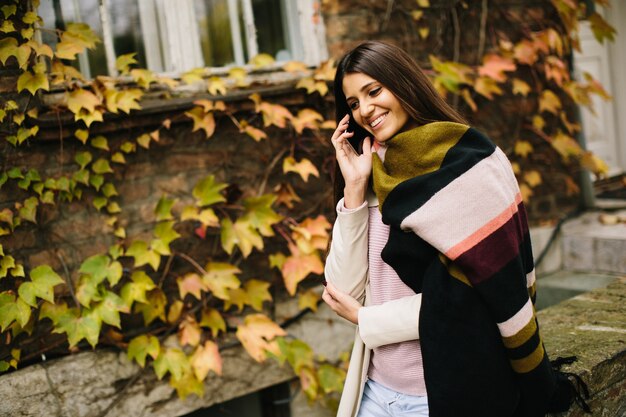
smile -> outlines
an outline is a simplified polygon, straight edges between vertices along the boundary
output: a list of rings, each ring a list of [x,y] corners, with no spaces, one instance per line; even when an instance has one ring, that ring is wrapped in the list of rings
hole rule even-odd
[[[373,129],[374,128],[378,125],[384,120],[388,113],[386,113],[381,115],[371,122],[370,125]]]

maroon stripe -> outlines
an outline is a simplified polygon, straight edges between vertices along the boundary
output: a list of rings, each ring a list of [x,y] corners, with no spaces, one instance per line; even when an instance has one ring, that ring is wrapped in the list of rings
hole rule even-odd
[[[475,285],[489,278],[500,270],[518,255],[525,236],[528,231],[528,226],[525,220],[525,212],[519,210],[511,219],[484,239],[455,260],[473,285]],[[523,210],[522,203],[517,208]]]

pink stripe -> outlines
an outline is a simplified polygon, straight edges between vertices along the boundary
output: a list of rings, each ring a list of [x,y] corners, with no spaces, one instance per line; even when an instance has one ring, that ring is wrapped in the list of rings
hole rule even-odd
[[[466,239],[457,244],[445,253],[446,257],[453,260],[477,244],[503,225],[516,213],[518,212],[518,204],[522,201],[522,197],[519,192],[515,197],[515,201],[505,209],[497,216],[480,228]]]
[[[500,332],[503,337],[508,337],[512,336],[516,334],[525,327],[532,318],[534,310],[530,298],[525,305],[512,317],[506,321],[501,323],[497,324]]]

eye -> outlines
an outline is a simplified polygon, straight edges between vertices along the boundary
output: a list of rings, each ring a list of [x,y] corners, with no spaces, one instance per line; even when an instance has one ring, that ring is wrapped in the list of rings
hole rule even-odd
[[[349,103],[348,104],[349,108],[353,111],[357,109],[359,104],[358,101],[353,101]]]
[[[381,92],[382,88],[382,87],[378,86],[380,87],[376,87],[369,91],[369,95],[373,97],[374,96],[378,95]]]

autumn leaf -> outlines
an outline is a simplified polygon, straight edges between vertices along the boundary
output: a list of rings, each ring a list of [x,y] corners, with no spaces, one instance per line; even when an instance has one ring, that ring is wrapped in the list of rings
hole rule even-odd
[[[194,394],[199,398],[204,398],[204,387],[203,383],[196,378],[193,372],[190,370],[184,372],[181,378],[176,378],[172,376],[169,381],[169,385],[176,389],[177,396],[180,400],[184,401],[189,395]]]
[[[205,112],[203,108],[197,106],[184,114],[193,120],[194,124],[192,131],[193,132],[197,131],[201,129],[204,130],[206,138],[210,138],[213,134],[215,130],[215,120],[212,112]]]
[[[0,295],[0,332],[4,332],[15,320],[23,327],[28,323],[31,315],[31,308],[25,301],[20,298],[16,298],[14,294],[9,292],[2,292]]]
[[[192,294],[196,299],[201,300],[201,291],[207,291],[208,287],[197,273],[188,273],[183,276],[178,278],[177,277],[177,282],[181,299],[185,300],[184,299],[187,294]]]
[[[55,326],[53,332],[56,333],[66,333],[70,347],[74,346],[83,339],[86,339],[93,348],[97,344],[101,327],[101,322],[95,318],[91,316],[87,310],[85,310],[86,315],[82,317],[78,309],[74,308],[70,309],[61,307],[60,309],[49,309],[46,316],[52,319]]]
[[[460,63],[448,61],[442,61],[433,55],[429,55],[429,59],[433,68],[437,73],[434,79],[435,85],[443,86],[446,90],[457,93],[462,84],[471,84],[471,80],[470,76],[474,71],[468,66]]]
[[[219,193],[228,186],[227,184],[215,182],[215,178],[213,175],[209,175],[196,184],[193,190],[193,195],[197,200],[198,205],[205,207],[220,202],[224,202],[227,200]]]
[[[248,73],[245,69],[238,67],[234,67],[229,70],[228,77],[234,81],[237,87],[246,87],[250,85],[250,81],[248,79]]]
[[[474,112],[476,112],[478,108],[475,102],[469,89],[468,88],[464,88],[462,89],[461,90],[461,96]]]
[[[277,336],[285,336],[286,332],[279,326],[265,315],[257,313],[246,316],[243,323],[238,326],[236,333],[237,338],[240,340],[243,346],[251,357],[258,362],[263,362],[266,358],[266,350],[271,350],[270,342]]]
[[[215,297],[225,300],[229,299],[228,289],[232,289],[239,288],[241,283],[236,274],[241,273],[241,270],[231,264],[218,262],[209,262],[204,269],[208,272],[202,277],[204,283],[206,284]]]
[[[294,172],[300,175],[305,182],[307,182],[310,175],[317,177],[319,177],[319,172],[315,166],[311,162],[311,161],[305,158],[302,159],[297,163],[294,157],[288,156],[283,161],[283,172],[286,173],[290,172]]]
[[[174,302],[169,305],[169,310],[168,310],[166,318],[168,323],[176,323],[180,317],[182,313],[184,306],[183,302],[180,300],[175,300]]]
[[[130,247],[126,250],[125,256],[133,257],[135,261],[134,265],[136,268],[144,265],[148,264],[156,271],[159,267],[161,258],[160,254],[148,247],[147,243],[141,240],[137,240],[132,243]]]
[[[216,309],[210,308],[205,308],[202,312],[200,323],[199,323],[201,327],[205,327],[210,329],[213,338],[217,337],[220,331],[226,332],[226,324],[223,318],[220,313]]]
[[[170,246],[169,248],[171,242],[179,238],[181,235],[174,230],[175,221],[162,221],[157,223],[154,230],[155,239],[152,240],[150,246],[151,250],[156,253],[162,255],[170,255],[171,253]]]
[[[250,254],[253,248],[257,248],[258,250],[262,250],[264,245],[262,237],[247,220],[237,219],[234,225],[231,220],[227,217],[221,220],[221,232],[220,236],[223,249],[229,254],[231,254],[235,246],[238,246],[245,259]]]
[[[594,12],[588,17],[589,23],[590,21],[592,31],[596,39],[599,43],[603,43],[605,39],[612,41],[614,41],[615,37],[616,31],[598,12]]]
[[[228,289],[228,298],[224,302],[224,311],[228,311],[233,305],[237,306],[238,312],[242,312],[245,305],[250,303],[249,297],[246,291],[240,288],[233,289]]]
[[[537,61],[537,51],[532,40],[524,39],[515,45],[514,50],[514,57],[519,63],[531,66]]]
[[[240,133],[245,133],[252,138],[257,142],[267,138],[267,134],[263,130],[256,128],[248,123],[244,120],[239,121],[240,127]]]
[[[151,83],[156,82],[156,78],[153,72],[147,69],[139,68],[135,68],[130,71],[130,74],[137,84],[141,87],[145,89],[149,89]]]
[[[272,297],[268,290],[270,286],[269,282],[262,281],[254,279],[250,279],[244,283],[244,288],[248,296],[248,304],[253,308],[258,311],[262,311],[264,301],[271,301]]]
[[[134,338],[129,342],[127,354],[128,358],[132,361],[134,359],[143,369],[145,366],[145,361],[148,355],[154,359],[155,359],[159,356],[161,347],[157,337],[150,335],[143,334]]]
[[[222,375],[222,359],[219,353],[217,344],[212,341],[206,341],[204,345],[199,345],[192,355],[190,361],[194,374],[198,380],[203,381],[207,376],[210,370],[211,371],[220,376]]]
[[[182,350],[175,348],[162,348],[160,351],[158,356],[153,363],[153,366],[158,379],[162,379],[168,372],[176,379],[180,379],[183,375],[183,374],[191,371],[191,367],[189,359]]]
[[[297,61],[290,61],[283,65],[282,69],[287,72],[298,72],[305,71],[307,70],[307,66],[303,62]]]
[[[93,93],[84,89],[80,88],[70,92],[67,96],[67,106],[69,110],[73,112],[77,117],[81,109],[85,110],[89,113],[94,113],[95,107],[102,104],[100,99]]]
[[[179,326],[178,335],[179,341],[182,346],[188,345],[193,346],[197,346],[200,342],[202,332],[200,328],[193,315],[187,315],[181,322]]]
[[[531,143],[527,141],[519,140],[515,142],[514,153],[524,158],[526,158],[533,151],[533,147]]]
[[[194,68],[182,74],[181,78],[185,84],[191,84],[202,81],[204,76],[205,76],[205,69],[203,68]]]
[[[92,310],[92,316],[103,322],[121,329],[119,312],[127,313],[131,312],[123,299],[113,292],[109,291],[106,291],[102,299]]]
[[[512,90],[514,94],[519,94],[525,97],[527,96],[531,89],[529,85],[524,81],[514,77],[513,82],[513,86]]]
[[[130,66],[133,65],[138,64],[138,62],[135,58],[136,52],[131,53],[118,56],[115,64],[117,69],[120,73],[122,75],[128,74],[130,70]]]
[[[266,53],[260,53],[252,58],[249,62],[252,65],[258,68],[268,66],[274,63],[275,62],[274,58],[270,55]]]
[[[97,42],[101,42],[91,28],[87,24],[81,23],[68,23],[66,27],[65,31],[61,32],[60,41],[57,45],[57,49],[55,56],[60,59],[74,60],[77,54],[82,53],[86,48],[93,49],[95,48]]]
[[[135,301],[143,303],[147,303],[149,302],[146,296],[146,292],[156,288],[156,287],[152,279],[143,271],[139,270],[134,272],[131,276],[131,282],[125,284],[121,289],[120,294],[126,305],[130,307]]]
[[[559,110],[562,106],[561,101],[557,95],[550,90],[546,90],[542,92],[539,101],[539,111],[542,112],[547,111],[557,116]]]
[[[265,128],[272,125],[276,126],[280,128],[285,128],[287,125],[287,121],[292,119],[293,116],[286,107],[278,104],[271,104],[271,103],[262,101],[257,106],[257,110],[255,111],[262,113]]]
[[[476,79],[474,86],[475,91],[490,100],[494,100],[494,95],[501,95],[504,93],[501,89],[497,84],[495,80],[485,77],[480,77]]]
[[[323,391],[327,394],[334,392],[341,392],[343,389],[344,382],[346,378],[346,372],[342,369],[336,367],[329,364],[322,364],[317,371],[318,380]]]
[[[30,273],[30,280],[21,284],[18,289],[19,297],[27,304],[33,307],[37,307],[36,298],[40,298],[52,303],[54,302],[54,293],[53,288],[57,285],[64,283],[63,279],[48,265],[42,265],[33,269]]]
[[[299,111],[297,116],[291,118],[291,123],[294,127],[297,133],[301,134],[305,128],[313,130],[317,130],[319,127],[319,123],[321,123],[324,119],[322,115],[311,109],[307,108]]]
[[[273,193],[277,196],[276,201],[277,204],[281,204],[285,206],[291,210],[294,206],[294,202],[301,202],[301,200],[291,185],[287,183],[280,183],[273,189]]]
[[[328,85],[326,81],[322,80],[317,80],[313,77],[304,77],[299,80],[295,87],[296,89],[303,88],[307,90],[307,94],[312,94],[317,91],[323,98],[328,92]]]
[[[106,255],[95,255],[86,259],[81,265],[79,269],[80,273],[89,275],[93,278],[96,284],[100,283],[106,278],[112,286],[116,285],[122,277],[122,265],[117,261],[111,262],[111,259]]]
[[[508,72],[515,71],[516,66],[512,59],[504,57],[500,55],[491,53],[493,54],[488,54],[483,57],[483,65],[477,69],[480,76],[488,77],[498,82],[502,82],[506,81],[507,77],[503,72]]]
[[[158,318],[165,322],[166,322],[165,307],[167,303],[167,298],[161,289],[157,287],[147,292],[145,296],[147,303],[136,302],[132,310],[136,313],[141,313],[143,317],[146,326],[150,325],[154,320]]]
[[[532,189],[525,183],[521,183],[520,186],[520,191],[522,198],[523,202],[527,204],[530,200],[531,196],[532,198],[533,193]]]
[[[298,248],[291,244],[289,244],[291,255],[287,258],[282,266],[281,271],[287,291],[293,296],[296,292],[297,284],[305,278],[311,273],[322,274],[324,269],[323,265],[317,253],[307,254],[303,254]]]
[[[536,170],[532,170],[524,173],[524,180],[529,186],[533,188],[542,183],[542,181],[541,174]]]
[[[227,91],[226,85],[223,78],[215,76],[211,76],[207,81],[207,91],[212,95],[226,95]]]
[[[317,312],[317,303],[321,298],[319,294],[315,290],[314,292],[313,288],[299,294],[298,301],[298,308],[301,310],[308,308],[312,310],[313,312]]]
[[[268,237],[275,235],[271,227],[282,220],[282,216],[275,212],[272,207],[273,204],[276,200],[276,196],[272,194],[265,194],[257,197],[249,197],[243,200],[243,205],[245,209],[245,213],[237,221],[237,223],[242,222],[248,223],[253,228],[259,231],[261,235]]]
[[[552,138],[551,143],[552,147],[558,151],[561,156],[567,160],[569,157],[574,156],[574,157],[581,156],[584,152],[580,145],[575,139],[559,130],[556,135]]]
[[[534,127],[539,130],[543,130],[546,124],[545,119],[540,115],[534,115],[532,119],[532,121],[533,127]]]
[[[17,83],[17,91],[20,92],[25,89],[29,91],[33,96],[40,89],[47,91],[49,90],[49,83],[48,78],[46,74],[38,73],[33,73],[29,71],[24,71],[19,77]]]
[[[591,152],[587,151],[582,153],[580,161],[581,166],[589,170],[601,178],[606,177],[609,171],[609,167],[606,162],[601,159],[596,155]]]
[[[310,401],[316,400],[319,386],[316,376],[313,370],[307,367],[303,367],[299,372],[300,384],[302,390]]]

